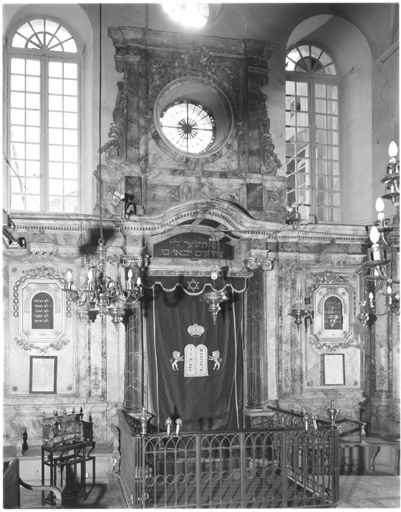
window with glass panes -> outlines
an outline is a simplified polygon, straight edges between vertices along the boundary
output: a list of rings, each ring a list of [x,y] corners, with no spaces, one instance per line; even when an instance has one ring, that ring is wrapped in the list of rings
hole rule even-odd
[[[339,81],[333,60],[324,50],[312,45],[300,45],[291,50],[287,55],[286,64],[287,77],[286,82],[286,160],[287,182],[287,203],[295,207],[303,219],[308,219],[311,214],[315,214],[320,222],[341,222],[340,195],[339,120]]]
[[[8,151],[10,194],[10,209],[14,211],[25,211],[57,213],[78,213],[79,183],[79,67],[77,46],[71,34],[59,23],[46,19],[35,19],[21,25],[12,37],[9,53],[9,124]]]
[[[216,132],[214,117],[210,111],[198,103],[190,100],[184,100],[180,99],[166,107],[162,113],[160,119],[163,132],[170,142],[177,148],[186,153],[198,154],[203,152],[210,148],[214,141]]]

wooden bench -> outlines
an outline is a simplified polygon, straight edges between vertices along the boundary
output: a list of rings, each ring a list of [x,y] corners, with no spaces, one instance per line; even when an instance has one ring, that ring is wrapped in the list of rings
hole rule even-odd
[[[32,491],[48,491],[53,493],[54,497],[54,501],[56,508],[62,508],[62,491],[59,487],[47,485],[30,485],[26,483],[20,478],[19,465],[19,459],[15,458],[10,462],[4,462],[3,471],[3,509],[17,509],[21,508],[20,497],[20,486]]]

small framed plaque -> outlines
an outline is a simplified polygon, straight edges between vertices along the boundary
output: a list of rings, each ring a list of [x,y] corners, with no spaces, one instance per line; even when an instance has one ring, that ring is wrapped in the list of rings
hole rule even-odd
[[[325,386],[334,385],[345,385],[345,375],[344,354],[323,354],[323,370],[324,384]]]
[[[33,394],[37,393],[42,394],[57,394],[57,356],[30,356],[30,370],[29,393]]]

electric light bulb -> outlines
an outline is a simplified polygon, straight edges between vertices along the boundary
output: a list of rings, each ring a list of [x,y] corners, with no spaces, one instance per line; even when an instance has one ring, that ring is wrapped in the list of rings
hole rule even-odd
[[[380,238],[380,234],[376,226],[372,226],[371,230],[370,231],[370,236],[369,234],[370,239],[373,244],[377,244]]]
[[[141,286],[141,279],[139,276],[137,279],[137,286]]]
[[[378,197],[376,201],[375,208],[378,213],[379,213],[383,212],[384,208],[384,202],[382,198],[380,197]]]
[[[67,281],[70,282],[72,281],[72,272],[69,270],[68,269],[67,276]]]
[[[391,142],[388,149],[388,153],[391,159],[396,157],[398,153],[398,149],[397,144],[393,141],[391,141]]]
[[[133,273],[131,269],[128,271],[128,279],[131,280],[133,275]]]
[[[387,294],[390,295],[392,294],[392,288],[389,284],[387,287]]]
[[[88,272],[88,280],[91,281],[92,281],[93,277],[93,274],[91,268]]]

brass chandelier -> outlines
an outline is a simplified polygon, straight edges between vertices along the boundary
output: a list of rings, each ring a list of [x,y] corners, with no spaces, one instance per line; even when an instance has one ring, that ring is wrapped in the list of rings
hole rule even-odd
[[[385,194],[377,199],[375,207],[377,212],[377,220],[370,230],[369,236],[372,245],[368,250],[368,260],[365,264],[366,276],[366,280],[373,285],[374,290],[385,297],[386,301],[386,309],[383,314],[376,311],[376,302],[374,294],[371,288],[368,297],[368,308],[370,313],[381,316],[389,312],[398,315],[400,314],[400,294],[399,290],[395,291],[394,286],[399,284],[399,280],[394,279],[395,267],[394,256],[397,252],[396,248],[391,245],[391,240],[390,233],[399,230],[399,162],[397,159],[398,148],[394,141],[390,143],[389,150],[390,161],[386,167],[386,174],[380,181],[385,184]],[[397,213],[393,220],[386,218],[384,211],[385,206],[383,199],[390,200],[396,208]]]
[[[122,255],[117,263],[118,274],[122,268],[127,278],[122,283],[120,277],[113,279],[106,275],[106,258],[107,248],[102,237],[98,241],[96,263],[89,268],[86,280],[82,287],[77,289],[72,279],[72,272],[68,270],[65,290],[69,299],[79,305],[77,313],[81,321],[89,320],[94,322],[99,314],[103,318],[106,314],[112,317],[112,322],[116,326],[123,320],[127,310],[133,309],[138,301],[143,295],[141,278],[138,274],[136,281],[133,277],[133,270],[136,266],[139,269],[148,267],[149,259],[148,255],[138,258],[132,256]],[[125,273],[125,268],[129,269]]]

